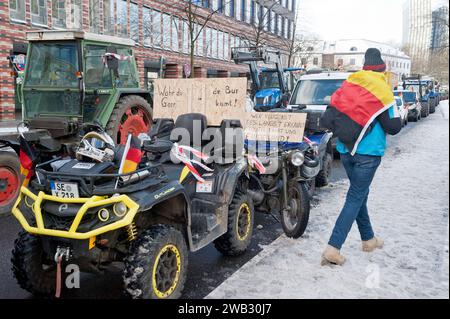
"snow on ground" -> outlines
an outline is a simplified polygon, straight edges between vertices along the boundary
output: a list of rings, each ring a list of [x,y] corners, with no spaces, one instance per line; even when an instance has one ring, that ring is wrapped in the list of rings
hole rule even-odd
[[[348,261],[343,267],[333,266],[320,267],[321,252],[326,245],[337,217],[344,202],[348,185],[347,181],[336,183],[320,191],[318,195],[320,204],[312,209],[309,227],[304,237],[296,241],[282,236],[270,245],[210,294],[207,298],[288,298],[345,298],[449,298],[449,124],[448,120],[449,108],[447,100],[437,109],[437,113],[410,127],[397,137],[390,138],[391,145],[372,185],[369,203],[369,209],[376,234],[386,240],[385,248],[370,254],[362,252],[360,240],[355,224],[342,251]]]

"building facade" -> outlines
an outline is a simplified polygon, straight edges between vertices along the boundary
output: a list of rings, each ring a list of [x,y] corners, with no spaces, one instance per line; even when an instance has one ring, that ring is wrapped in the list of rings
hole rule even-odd
[[[187,1],[177,0],[10,0],[0,2],[0,120],[10,120],[20,116],[18,112],[20,106],[15,97],[16,84],[26,58],[26,31],[38,29],[76,29],[94,33],[130,38],[136,42],[135,52],[142,85],[155,64],[163,58],[165,62],[165,77],[180,77],[187,76],[191,43],[189,39],[188,21],[189,17],[186,13],[186,6],[190,1],[194,6],[195,14],[200,18],[195,26],[196,33],[194,73],[195,77],[216,77],[245,76],[248,68],[244,66],[234,64],[231,60],[231,48],[253,44],[256,37],[265,39],[258,44],[264,44],[284,51],[293,34],[297,5],[296,0],[191,0]],[[212,17],[203,28],[203,18]]]
[[[431,0],[407,0],[404,5],[403,12],[403,46],[408,55],[411,57],[413,64],[413,70],[420,72],[425,71],[430,55],[430,44],[432,33],[432,5]]]
[[[430,46],[432,54],[448,48],[449,44],[449,29],[448,25],[449,17],[449,10],[448,6],[442,6],[432,12],[432,25],[431,44]]]
[[[410,57],[400,50],[389,45],[377,42],[361,39],[350,39],[348,40],[340,40],[332,42],[319,41],[310,47],[306,48],[306,52],[302,52],[302,66],[308,69],[317,68],[336,70],[352,71],[361,70],[364,64],[364,60],[365,52],[370,48],[377,48],[381,51],[383,60],[387,63],[387,71],[393,73],[399,82],[403,75],[408,76],[411,72],[411,61]]]

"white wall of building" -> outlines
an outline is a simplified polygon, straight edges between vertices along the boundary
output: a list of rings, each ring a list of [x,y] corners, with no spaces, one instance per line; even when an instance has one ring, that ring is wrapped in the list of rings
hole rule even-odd
[[[411,61],[410,57],[400,50],[389,45],[372,41],[361,39],[352,39],[350,40],[341,40],[333,42],[326,42],[322,41],[318,42],[310,52],[303,52],[299,55],[308,63],[301,63],[307,68],[320,67],[324,67],[325,56],[333,55],[334,69],[339,69],[353,71],[362,69],[364,64],[364,55],[368,48],[377,48],[381,51],[383,60],[387,63],[387,71],[397,74],[399,81],[403,75],[409,76],[411,72]],[[317,61],[317,65],[313,64]]]

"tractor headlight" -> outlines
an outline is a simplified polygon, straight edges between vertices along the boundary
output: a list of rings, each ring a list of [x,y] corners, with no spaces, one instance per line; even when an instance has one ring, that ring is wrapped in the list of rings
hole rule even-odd
[[[103,208],[98,211],[98,217],[100,221],[105,222],[109,220],[110,216],[110,212],[105,208]]]
[[[298,151],[296,152],[291,153],[290,158],[291,164],[297,167],[299,167],[304,164],[305,159],[304,154],[301,152]]]
[[[124,217],[127,212],[127,206],[122,202],[118,202],[120,203],[116,203],[113,207],[113,210],[114,214],[118,217]]]

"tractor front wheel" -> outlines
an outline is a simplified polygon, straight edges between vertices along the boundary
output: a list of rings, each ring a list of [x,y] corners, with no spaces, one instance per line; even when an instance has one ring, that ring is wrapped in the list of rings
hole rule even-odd
[[[20,164],[17,156],[12,152],[5,151],[1,151],[0,154],[0,214],[7,213],[11,212],[11,209],[14,204],[18,194],[21,182],[20,171]]]
[[[115,141],[120,144],[125,144],[129,133],[130,133],[137,137],[140,133],[148,133],[149,130],[152,124],[152,115],[153,113],[151,105],[143,97],[135,95],[129,95],[121,98],[117,104],[116,104],[106,127],[108,133],[113,139]]]

